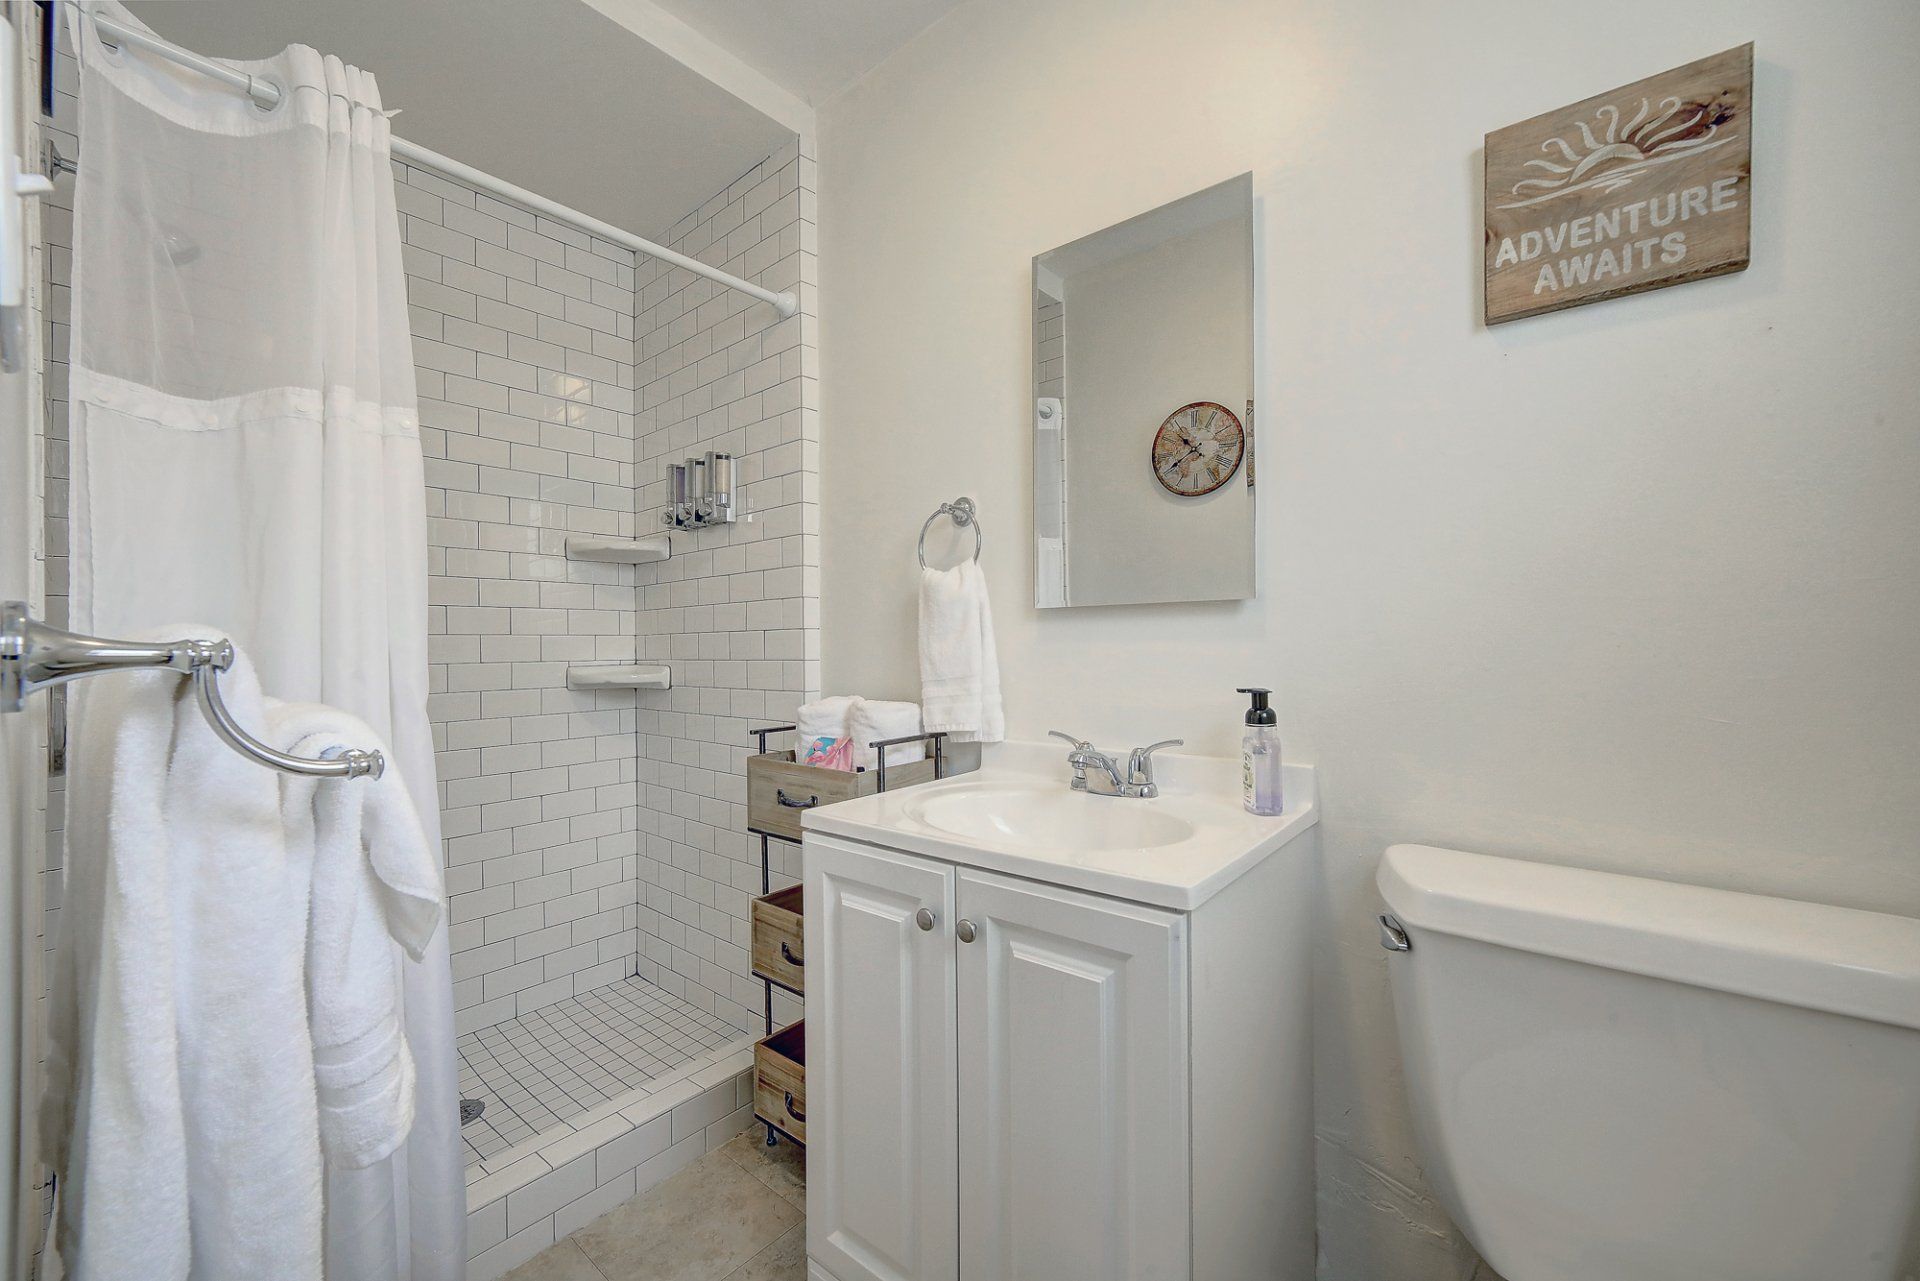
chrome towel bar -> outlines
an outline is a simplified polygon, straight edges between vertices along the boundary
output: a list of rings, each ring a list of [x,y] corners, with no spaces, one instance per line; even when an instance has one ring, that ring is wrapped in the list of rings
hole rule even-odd
[[[292,774],[322,778],[381,777],[386,764],[378,750],[347,749],[332,759],[308,759],[285,754],[253,738],[236,720],[221,695],[217,677],[231,666],[236,652],[230,640],[187,639],[159,644],[118,641],[65,632],[32,618],[23,602],[11,601],[0,605],[0,714],[23,711],[28,697],[37,691],[93,675],[128,670],[168,669],[191,678],[199,707],[218,737],[239,753],[259,763]]]

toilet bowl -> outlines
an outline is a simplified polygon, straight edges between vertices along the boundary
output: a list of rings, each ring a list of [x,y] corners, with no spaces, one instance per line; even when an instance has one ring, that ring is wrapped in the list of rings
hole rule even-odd
[[[1920,1281],[1920,920],[1419,846],[1389,848],[1377,876],[1390,915],[1381,918],[1410,1104],[1427,1180],[1471,1243],[1508,1281]]]

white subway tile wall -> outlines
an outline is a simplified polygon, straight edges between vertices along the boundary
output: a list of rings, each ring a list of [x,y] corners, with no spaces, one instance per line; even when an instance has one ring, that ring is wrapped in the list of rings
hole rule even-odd
[[[772,156],[674,226],[664,243],[771,288],[797,292],[801,313],[781,321],[770,306],[653,260],[639,261],[636,434],[641,525],[653,529],[666,502],[666,465],[711,450],[733,453],[742,521],[729,526],[674,533],[671,559],[639,568],[638,658],[672,664],[673,689],[638,693],[641,739],[640,975],[740,1028],[760,1027],[763,991],[750,974],[748,901],[761,890],[758,840],[746,832],[745,762],[754,725],[790,724],[796,706],[819,693],[819,434],[815,160],[798,141]],[[799,872],[798,847],[773,842],[774,888],[793,884]],[[801,1017],[800,1002],[781,992],[775,1003],[776,1025]]]
[[[632,691],[569,691],[564,676],[568,663],[634,659],[634,568],[565,559],[568,533],[628,537],[634,532],[633,253],[420,169],[395,164],[426,467],[429,528],[431,714],[438,756],[457,1026],[463,1035],[633,974],[637,955],[637,720]]]
[[[40,200],[44,299],[42,339],[46,430],[44,490],[46,621],[63,628],[69,621],[68,506],[69,502],[68,361],[71,310],[73,177],[56,181],[54,191]],[[64,833],[65,793],[63,773],[54,770],[49,779],[46,840],[42,876],[42,990],[36,1025],[46,1028],[45,1000],[64,884]],[[77,64],[66,48],[63,21],[55,61],[55,115],[41,122],[41,135],[71,160],[78,152]],[[49,692],[49,708],[56,744],[64,738],[65,689]]]
[[[64,313],[70,255],[64,233],[56,246],[50,229],[64,227],[69,221],[59,198],[26,201],[23,210],[28,247],[27,280],[34,282],[28,293],[32,365],[26,370],[30,395],[39,394],[43,406],[50,406],[57,394],[64,401],[66,366],[52,364],[51,291],[60,288]],[[30,589],[42,593],[38,604],[44,618],[51,612],[45,598],[50,592],[48,558],[58,553],[64,576],[64,543],[57,549],[49,544],[56,514],[49,504],[56,482],[64,503],[65,425],[57,442],[50,437],[50,414],[43,412],[27,425],[41,478],[41,533],[28,550]],[[31,866],[42,868],[33,887],[23,887],[20,909],[40,928],[41,961],[55,917],[40,897],[58,878],[50,873],[59,863],[57,828],[61,825],[51,780],[48,789],[32,799],[39,812],[25,830],[22,851]],[[25,6],[15,6],[12,14],[0,14],[0,21],[13,20],[16,33],[28,36],[22,43],[30,82],[38,83],[41,58],[36,26]],[[22,122],[21,142],[25,156],[39,156],[43,137],[71,142],[56,132],[55,123],[30,112]],[[24,989],[35,994],[34,1019],[43,1019],[45,965],[37,975],[31,959],[21,972]],[[27,1177],[44,1225],[53,1205],[51,1183],[38,1179],[38,1166],[29,1165]],[[37,1276],[44,1240],[36,1234],[29,1272]],[[37,1097],[38,1087],[32,1074],[25,1074],[22,1090]],[[62,478],[57,482],[49,477],[58,455]],[[58,617],[66,617],[64,578]],[[70,101],[64,105],[67,119],[74,115]]]

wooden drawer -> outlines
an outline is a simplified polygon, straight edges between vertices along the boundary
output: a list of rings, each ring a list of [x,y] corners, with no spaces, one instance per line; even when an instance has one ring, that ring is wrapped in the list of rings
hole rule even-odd
[[[805,1023],[803,1019],[756,1043],[754,1109],[756,1117],[802,1144],[806,1142],[805,1073]]]
[[[878,790],[878,771],[843,771],[796,764],[791,750],[751,756],[748,760],[748,827],[753,832],[797,842],[802,838],[801,815],[808,809],[871,794]],[[933,780],[935,763],[929,759],[887,768],[888,790]]]
[[[752,900],[750,907],[753,972],[796,993],[804,993],[804,937],[801,886],[796,885]]]

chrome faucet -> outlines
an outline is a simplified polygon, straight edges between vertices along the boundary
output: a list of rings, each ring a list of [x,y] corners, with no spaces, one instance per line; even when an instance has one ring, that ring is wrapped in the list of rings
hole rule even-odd
[[[1049,731],[1050,736],[1062,739],[1072,745],[1066,761],[1074,769],[1070,788],[1096,795],[1149,799],[1158,796],[1158,789],[1152,775],[1152,754],[1159,749],[1183,745],[1183,740],[1166,740],[1131,750],[1124,770],[1114,757],[1093,747],[1090,742],[1059,731]]]

